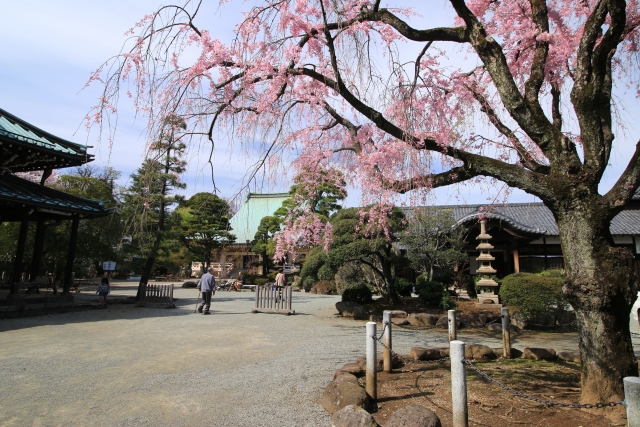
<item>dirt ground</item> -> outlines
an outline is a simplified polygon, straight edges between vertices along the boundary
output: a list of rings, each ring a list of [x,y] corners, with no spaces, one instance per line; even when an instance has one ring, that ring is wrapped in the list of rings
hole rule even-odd
[[[573,408],[551,407],[518,397],[482,379],[467,367],[469,415],[470,426],[508,427],[515,425],[534,425],[540,427],[606,427],[627,424],[623,421],[611,421],[604,416]],[[382,426],[396,409],[412,404],[421,405],[430,408],[440,417],[443,427],[452,427],[450,371],[449,361],[436,364],[426,364],[410,363],[391,373],[378,373],[378,410],[373,416]],[[580,366],[572,363],[536,361],[517,359],[506,361],[502,360],[475,364],[484,372],[493,378],[517,390],[541,399],[571,403],[579,403],[580,389]]]

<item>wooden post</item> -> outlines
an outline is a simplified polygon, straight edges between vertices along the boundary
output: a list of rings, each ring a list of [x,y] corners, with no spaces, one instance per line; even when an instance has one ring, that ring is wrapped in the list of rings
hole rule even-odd
[[[448,322],[449,342],[453,341],[457,339],[456,320],[456,310],[448,310]]]
[[[63,293],[69,293],[72,282],[73,265],[75,257],[75,253],[77,242],[78,231],[79,221],[79,215],[75,214],[74,216],[73,214],[71,235],[70,237],[64,278]]]
[[[25,213],[22,220],[19,233],[17,249],[16,250],[16,257],[14,262],[13,277],[11,285],[10,294],[17,294],[19,289],[19,283],[22,271],[22,265],[23,261],[29,222],[28,219],[27,214]]]
[[[453,427],[468,427],[468,406],[467,397],[466,368],[464,363],[465,351],[465,344],[461,341],[454,340],[450,342],[451,375],[452,401]]]
[[[258,309],[259,307],[259,302],[260,296],[261,286],[257,286],[256,288],[255,303],[255,308]]]
[[[44,244],[44,240],[46,227],[43,219],[39,218],[37,221],[36,235],[35,236],[33,252],[31,267],[31,280],[33,280],[39,275],[40,269],[42,262],[42,256]]]
[[[519,273],[520,271],[519,252],[519,251],[517,248],[513,250],[514,271],[514,273]]]
[[[625,401],[627,412],[628,427],[640,427],[640,377],[625,377],[623,380],[624,387]]]
[[[385,372],[391,372],[392,368],[392,355],[391,351],[392,345],[392,334],[391,311],[385,310],[383,313],[383,328],[384,332],[383,339],[384,346],[383,353],[383,368]]]
[[[503,358],[511,358],[510,328],[510,321],[508,308],[504,307],[501,310],[502,326],[503,348]]]
[[[374,403],[377,399],[377,372],[376,367],[377,363],[376,356],[377,358],[376,341],[376,322],[367,322],[366,327],[366,335],[367,333],[366,342],[366,392]]]

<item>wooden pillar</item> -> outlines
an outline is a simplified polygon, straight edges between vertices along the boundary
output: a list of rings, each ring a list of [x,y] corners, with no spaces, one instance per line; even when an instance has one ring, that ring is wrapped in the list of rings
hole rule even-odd
[[[78,231],[79,221],[79,215],[73,215],[72,224],[72,228],[70,237],[64,278],[63,293],[69,293],[72,282],[73,264],[75,257],[75,252],[76,248]]]
[[[44,240],[46,227],[44,219],[40,218],[37,221],[37,226],[34,244],[33,254],[31,268],[30,280],[33,281],[39,274],[42,261],[42,257],[44,244]]]
[[[520,269],[519,252],[517,248],[516,247],[513,251],[514,272],[515,273],[520,273]]]
[[[549,268],[548,255],[547,244],[546,237],[543,237],[543,246],[545,265],[545,269],[547,269]]]
[[[29,222],[28,217],[25,212],[25,215],[22,220],[19,233],[18,244],[16,252],[16,257],[14,263],[13,275],[11,285],[10,294],[17,294],[19,289],[18,284],[20,280],[26,242]]]

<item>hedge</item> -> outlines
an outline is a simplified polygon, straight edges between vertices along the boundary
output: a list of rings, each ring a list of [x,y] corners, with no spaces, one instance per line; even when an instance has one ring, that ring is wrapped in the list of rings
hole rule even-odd
[[[362,283],[357,283],[359,284],[348,285],[344,290],[342,294],[342,302],[353,302],[361,304],[368,304],[372,302],[372,292],[366,284]]]
[[[561,271],[547,271],[538,274],[528,273],[517,273],[504,277],[502,281],[499,294],[502,304],[513,307],[517,313],[519,313],[526,318],[530,319],[545,315],[556,315],[568,310],[569,306],[563,299],[562,288],[564,281],[564,277]]]

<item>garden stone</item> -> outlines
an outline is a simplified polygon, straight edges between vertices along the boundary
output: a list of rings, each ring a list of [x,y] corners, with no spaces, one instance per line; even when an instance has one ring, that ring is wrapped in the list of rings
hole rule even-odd
[[[438,320],[437,316],[432,314],[424,313],[413,313],[408,316],[409,325],[410,323],[412,326],[425,327],[430,327],[435,326]]]
[[[438,349],[440,352],[440,357],[442,358],[449,357],[450,355],[450,348],[448,347],[439,347]]]
[[[448,316],[446,315],[442,315],[438,320],[436,324],[437,327],[441,327],[448,328]],[[456,328],[460,328],[461,324],[460,318],[456,316]]]
[[[331,418],[331,427],[379,427],[379,424],[375,420],[372,415],[360,407],[353,405],[348,405],[333,414]]]
[[[381,315],[377,315],[373,314],[369,316],[369,321],[378,323],[382,323],[383,319],[383,316]]]
[[[333,381],[338,383],[343,382],[348,382],[356,384],[360,384],[358,382],[358,378],[354,375],[350,373],[339,370],[334,374],[334,376]]]
[[[520,358],[521,358],[522,354],[522,351],[512,347],[511,350],[511,359]],[[497,359],[498,358],[503,357],[503,348],[501,347],[495,347],[497,348],[493,348],[494,353]]]
[[[580,363],[581,362],[580,353],[578,352],[566,351],[562,351],[557,353],[557,358],[560,360],[568,362]]]
[[[377,353],[376,368],[377,372],[383,372],[383,353]],[[396,354],[392,354],[392,368],[394,369],[399,368],[403,366],[403,364]],[[361,356],[363,357],[358,358],[356,362],[361,368],[362,370],[366,372],[366,356]]]
[[[410,358],[417,361],[420,360],[436,360],[441,358],[441,353],[440,349],[436,348],[423,348],[415,347],[411,349],[410,354]]]
[[[474,315],[461,316],[461,322],[463,326],[470,327],[482,327],[486,324],[487,320],[487,314],[472,314]]]
[[[522,357],[526,359],[539,360],[555,360],[557,356],[554,349],[546,348],[524,348],[524,352]]]
[[[400,326],[409,325],[410,323],[407,319],[403,318],[392,318],[391,321],[392,324],[398,326]]]
[[[429,409],[418,405],[408,405],[394,412],[385,424],[385,427],[442,427],[441,423],[437,415]]]
[[[338,372],[344,372],[349,373],[357,377],[359,377],[364,376],[365,372],[357,363],[348,363],[338,370]]]
[[[325,387],[322,400],[322,405],[329,414],[333,414],[344,407],[349,405],[353,405],[365,408],[368,407],[369,400],[364,388],[356,384],[349,382],[338,382],[332,381]]]
[[[465,346],[465,358],[469,359],[480,360],[492,360],[496,358],[494,351],[489,347],[485,345],[474,344],[470,344]]]
[[[390,310],[391,318],[405,318],[408,316],[406,312],[401,310]]]
[[[340,301],[335,304],[337,311],[344,317],[352,317],[356,320],[369,320],[369,315],[363,307],[359,304],[351,302],[344,302]]]

